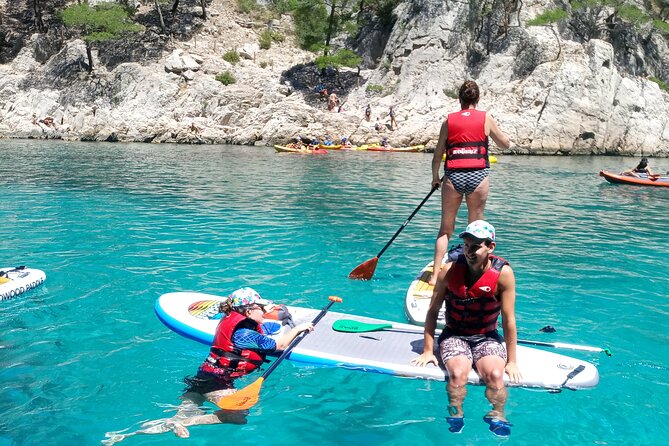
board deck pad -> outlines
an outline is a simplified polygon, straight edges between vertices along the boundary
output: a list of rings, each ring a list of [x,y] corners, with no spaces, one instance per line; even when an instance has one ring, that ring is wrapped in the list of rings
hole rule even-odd
[[[383,320],[329,311],[320,321],[313,332],[307,335],[287,357],[291,360],[321,366],[333,366],[356,370],[406,377],[444,381],[448,376],[442,365],[438,366],[417,367],[409,363],[423,352],[423,329],[413,325],[387,322]],[[518,386],[551,389],[569,388],[573,389],[595,387],[600,379],[595,366],[585,361],[534,348],[518,345],[517,350],[518,364],[524,379]],[[211,300],[223,301],[225,297],[196,293],[168,293],[158,299],[155,307],[158,317],[171,329],[185,336],[205,344],[212,343],[218,320],[200,317],[201,312],[195,315],[188,310],[194,303]],[[332,329],[333,323],[340,318],[375,324],[392,324],[394,328],[364,333],[339,332]],[[321,310],[287,306],[296,324],[312,320]],[[476,371],[471,371],[469,378],[469,384],[481,384]],[[566,376],[581,365],[584,369],[569,380]]]

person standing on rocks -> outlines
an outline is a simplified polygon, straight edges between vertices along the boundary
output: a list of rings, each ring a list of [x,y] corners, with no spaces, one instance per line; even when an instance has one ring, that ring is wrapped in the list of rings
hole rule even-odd
[[[389,109],[390,127],[391,130],[395,130],[396,126],[397,128],[396,115],[394,109],[395,108],[391,105]]]
[[[460,111],[449,114],[443,122],[432,162],[432,187],[441,187],[442,207],[440,227],[435,246],[433,274],[429,281],[430,286],[435,284],[454,229],[457,212],[465,195],[468,212],[468,223],[484,219],[484,210],[489,190],[489,136],[500,147],[506,149],[510,148],[510,140],[501,130],[494,119],[484,111],[476,109],[480,96],[479,86],[472,80],[466,80],[459,89]],[[443,182],[440,178],[439,171],[445,153],[446,158]]]
[[[371,106],[372,105],[368,104],[365,110],[365,120],[369,122],[371,119]]]

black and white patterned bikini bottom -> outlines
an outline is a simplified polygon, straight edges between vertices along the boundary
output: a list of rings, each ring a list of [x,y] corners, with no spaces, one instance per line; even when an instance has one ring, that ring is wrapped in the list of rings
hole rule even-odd
[[[484,168],[482,169],[472,169],[450,170],[445,170],[445,176],[453,185],[456,191],[463,195],[467,195],[475,191],[480,184],[489,174],[489,168]]]

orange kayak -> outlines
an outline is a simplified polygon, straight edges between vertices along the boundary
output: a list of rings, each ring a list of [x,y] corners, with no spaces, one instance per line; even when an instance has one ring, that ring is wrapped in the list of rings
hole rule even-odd
[[[645,175],[639,177],[628,175],[616,174],[604,170],[600,170],[599,175],[605,178],[609,182],[615,184],[626,184],[646,186],[665,187],[669,187],[669,177],[667,176],[656,177],[653,179],[649,178]]]

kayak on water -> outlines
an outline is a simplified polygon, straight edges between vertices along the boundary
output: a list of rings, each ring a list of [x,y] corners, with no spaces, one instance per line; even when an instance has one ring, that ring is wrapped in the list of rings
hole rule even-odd
[[[599,175],[605,178],[609,183],[616,184],[625,184],[645,186],[665,187],[669,187],[669,176],[660,176],[649,178],[647,174],[636,174],[639,176],[616,174],[604,170],[600,170]]]
[[[278,145],[274,145],[275,150],[280,153],[288,153],[311,154],[327,154],[329,151],[322,149],[309,149],[305,148],[299,149]]]
[[[313,365],[328,366],[406,377],[445,381],[448,374],[443,366],[416,367],[409,363],[422,352],[423,329],[417,326],[334,312],[328,312],[310,335],[305,337],[290,353],[286,359]],[[518,364],[522,372],[523,378],[520,383],[506,383],[513,386],[549,389],[580,389],[595,387],[600,379],[597,368],[590,363],[566,356],[534,348],[519,345],[517,349]],[[174,292],[160,296],[155,305],[155,311],[159,319],[169,328],[182,335],[207,345],[211,344],[218,323],[222,316],[218,311],[219,304],[225,297],[208,294],[189,292]],[[316,309],[287,306],[295,324],[312,320],[320,311]],[[273,311],[269,313],[267,322],[270,326],[270,334],[280,336],[287,327]],[[472,370],[468,379],[470,384],[482,384],[476,372]],[[368,330],[368,326],[385,328]]]
[[[28,268],[25,266],[11,267],[0,268],[0,300],[7,300],[13,298],[41,285],[45,281],[46,277],[44,272],[38,269]]]
[[[365,150],[369,151],[390,152],[420,152],[424,151],[425,147],[424,145],[419,145],[403,147],[386,147],[378,145],[369,145]]]

